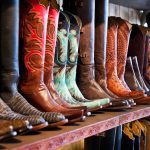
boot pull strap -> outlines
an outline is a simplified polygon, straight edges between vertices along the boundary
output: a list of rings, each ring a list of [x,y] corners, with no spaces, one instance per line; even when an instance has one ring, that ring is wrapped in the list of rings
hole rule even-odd
[[[84,27],[82,27],[80,31],[81,34],[84,33]]]
[[[82,58],[85,58],[89,55],[85,52],[81,53],[78,55]]]
[[[75,2],[75,6],[79,7],[83,7],[84,5],[84,4],[83,0],[78,0]]]

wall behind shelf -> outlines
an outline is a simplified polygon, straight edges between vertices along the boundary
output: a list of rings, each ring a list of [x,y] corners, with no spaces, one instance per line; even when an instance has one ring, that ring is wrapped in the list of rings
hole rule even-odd
[[[120,17],[128,21],[133,24],[140,24],[138,25],[142,24],[140,22],[140,16],[139,11],[138,11],[135,9],[130,8],[115,4],[109,3],[109,10],[108,14],[109,16],[113,16]]]

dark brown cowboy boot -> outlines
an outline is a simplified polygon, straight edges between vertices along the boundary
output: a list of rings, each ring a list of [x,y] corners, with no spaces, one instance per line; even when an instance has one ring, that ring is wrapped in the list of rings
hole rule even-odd
[[[145,45],[147,30],[144,29],[144,27],[137,25],[133,25],[132,28],[132,30],[129,43],[128,56],[128,57],[132,57],[137,56],[138,64],[139,64],[139,68],[142,74],[143,74],[144,59],[145,49]]]
[[[144,62],[143,66],[144,64],[143,69],[142,75],[144,78],[144,80],[150,90],[150,64],[149,66],[150,62],[149,64],[150,60],[150,43],[149,45],[150,41],[150,29],[149,28],[145,28],[145,30],[147,30],[146,38],[145,45],[144,61]]]
[[[135,57],[132,57],[132,62],[134,71],[137,79],[140,85],[143,89],[145,92],[145,93],[149,92],[149,90],[145,83],[143,78],[140,72],[138,62],[136,55]]]
[[[132,57],[137,56],[137,60],[138,60],[139,67],[141,74],[144,78],[143,77],[144,81],[150,90],[149,78],[145,75],[145,72],[149,72],[148,67],[146,70],[146,68],[148,61],[147,62],[148,58],[148,46],[150,46],[146,43],[148,43],[149,34],[149,30],[146,28],[142,26],[137,25],[133,25],[131,34],[130,38],[128,54],[128,58],[130,56]]]
[[[127,60],[126,67],[125,78],[126,82],[130,88],[130,89],[135,90],[143,90],[143,92],[145,92],[144,90],[140,85],[137,78],[136,77],[134,70],[134,67],[133,66],[131,57],[128,57]],[[149,106],[150,102],[150,96],[147,96],[146,93],[142,98],[138,98],[133,100],[137,103],[135,104],[143,105],[144,103],[144,105],[148,104]]]
[[[108,15],[108,2],[107,0],[105,1],[101,0],[103,1],[96,0],[95,3],[95,49],[94,53],[95,67],[95,79],[96,81],[101,87],[110,97],[115,98],[119,98],[109,90],[108,90],[106,82],[106,70],[105,66],[106,62],[106,47],[107,33]]]
[[[96,81],[104,91],[108,94],[108,98],[110,98],[113,103],[113,105],[117,105],[120,103],[121,106],[121,104],[124,99],[119,98],[118,96],[114,94],[109,90],[108,90],[106,82],[106,66],[105,68],[106,62],[106,49],[107,31],[107,27],[108,17],[107,13],[108,9],[108,1],[102,1],[96,0],[95,3],[95,49],[94,53],[95,67],[95,79]],[[114,103],[115,101],[115,104]]]
[[[127,98],[134,98],[143,96],[143,92],[135,91],[131,91],[123,86],[123,85],[118,77],[117,72],[117,41],[117,37],[118,25],[115,17],[109,17],[108,26],[107,43],[106,61],[106,65],[107,79],[107,83],[109,90],[110,90],[115,94],[120,97]]]
[[[139,83],[137,79],[134,71],[131,57],[128,57],[126,63],[125,76],[125,80],[127,84],[131,90],[144,91],[145,92],[141,85]]]
[[[87,1],[83,0],[79,3],[77,3],[77,13],[80,18],[81,18],[83,26],[82,25],[80,40],[79,53],[77,71],[77,83],[80,90],[85,98],[90,99],[98,99],[105,98],[101,100],[104,101],[107,103],[109,103],[109,99],[106,97],[109,97],[97,83],[96,83],[94,75],[94,27],[95,29],[94,22],[95,18],[94,14],[95,8],[95,0],[93,1],[89,0]]]

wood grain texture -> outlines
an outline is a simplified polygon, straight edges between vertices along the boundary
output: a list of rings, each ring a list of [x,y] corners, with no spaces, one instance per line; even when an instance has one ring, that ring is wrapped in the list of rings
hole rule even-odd
[[[120,17],[128,21],[132,24],[138,24],[140,25],[141,23],[140,18],[139,11],[135,9],[123,6],[111,3],[109,3],[109,16],[113,16]]]
[[[143,10],[141,9],[145,10],[150,9],[150,1],[148,0],[110,0],[110,2],[116,4],[121,5],[126,7],[135,8],[133,9],[138,9]]]

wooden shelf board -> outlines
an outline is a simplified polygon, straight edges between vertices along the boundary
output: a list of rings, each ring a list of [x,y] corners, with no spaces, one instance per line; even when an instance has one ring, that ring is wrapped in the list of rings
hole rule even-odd
[[[78,122],[72,125],[66,125],[56,129],[47,129],[33,133],[29,133],[25,135],[20,135],[11,140],[9,140],[5,142],[1,142],[0,145],[0,149],[24,150],[45,150],[49,149],[52,150],[58,148],[67,144],[72,143],[99,133],[126,123],[139,119],[150,115],[150,106],[136,106],[136,107],[129,110],[124,111],[120,112],[100,112],[95,115],[92,116],[87,118],[85,122]]]

